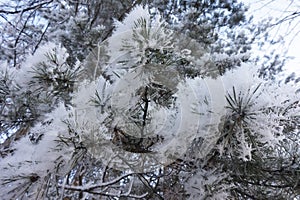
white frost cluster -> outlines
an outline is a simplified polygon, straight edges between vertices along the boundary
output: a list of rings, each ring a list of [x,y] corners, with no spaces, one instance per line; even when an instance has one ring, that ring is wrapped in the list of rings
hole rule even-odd
[[[110,56],[111,54],[110,63],[121,57],[129,54],[130,58],[127,60],[134,60],[137,62],[143,62],[146,50],[148,49],[169,50],[173,48],[172,40],[172,36],[173,32],[169,29],[167,29],[166,24],[158,13],[152,20],[149,13],[148,7],[137,6],[128,14],[122,22],[115,21],[116,28],[111,38],[108,39],[109,44]]]
[[[248,64],[244,64],[239,68],[228,72],[223,76],[221,77],[227,96],[234,96],[233,88],[234,88],[237,98],[242,98],[242,106],[247,106],[246,117],[242,123],[243,127],[237,127],[235,134],[239,141],[238,147],[219,146],[221,153],[223,149],[229,147],[229,152],[237,152],[243,161],[251,160],[253,150],[261,150],[259,148],[271,147],[274,148],[284,137],[283,128],[284,130],[284,121],[287,121],[293,117],[297,116],[299,112],[299,106],[295,109],[288,110],[284,113],[283,111],[291,104],[299,99],[299,94],[296,94],[296,88],[274,82],[270,84],[270,83],[258,77],[258,67]],[[263,146],[252,143],[249,137],[253,138]],[[225,121],[227,115],[237,115],[232,113],[228,113],[228,108],[226,114],[223,118]],[[250,99],[250,105],[246,105],[246,102]],[[255,93],[254,92],[256,88],[258,88]]]
[[[66,146],[62,148],[58,146],[58,136],[64,135],[66,136],[67,132],[66,128],[63,124],[63,121],[68,117],[68,113],[62,103],[53,113],[49,113],[45,120],[50,120],[53,122],[49,125],[39,123],[33,128],[29,129],[29,133],[35,133],[42,137],[34,143],[30,141],[28,137],[24,137],[14,143],[13,148],[15,149],[12,156],[7,156],[1,160],[0,165],[1,172],[0,181],[3,186],[1,190],[6,196],[1,197],[5,199],[14,199],[14,194],[9,190],[14,189],[8,186],[13,185],[24,184],[24,187],[30,187],[30,191],[38,191],[43,188],[38,188],[43,185],[45,180],[55,171],[58,175],[65,175],[70,169],[70,165],[69,161],[71,160],[73,149]],[[29,181],[32,176],[38,177],[34,184]],[[15,192],[17,193],[23,191],[21,190]]]
[[[28,56],[25,62],[20,69],[15,70],[15,79],[18,84],[23,85],[28,84],[32,79],[34,75],[33,71],[34,67],[41,63],[46,62],[47,62],[48,58],[47,59],[47,54],[53,54],[57,55],[58,65],[63,66],[63,65],[68,57],[68,55],[67,50],[60,45],[58,45],[48,42],[50,43],[45,44],[38,48],[34,55],[32,55]],[[48,70],[54,70],[50,68],[49,68]]]

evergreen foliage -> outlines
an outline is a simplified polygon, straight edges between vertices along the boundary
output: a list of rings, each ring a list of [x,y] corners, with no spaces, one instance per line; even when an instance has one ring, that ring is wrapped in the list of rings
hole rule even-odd
[[[93,1],[55,1],[28,1],[14,1],[1,5],[0,14],[5,21],[1,21],[2,35],[1,59],[7,61],[0,64],[1,160],[0,190],[3,199],[205,199],[300,199],[300,167],[299,136],[300,112],[299,93],[296,87],[273,80],[261,78],[260,73],[266,69],[255,65],[249,57],[253,39],[239,30],[243,27],[248,31],[252,25],[245,18],[246,7],[236,1],[223,0],[179,1]]]

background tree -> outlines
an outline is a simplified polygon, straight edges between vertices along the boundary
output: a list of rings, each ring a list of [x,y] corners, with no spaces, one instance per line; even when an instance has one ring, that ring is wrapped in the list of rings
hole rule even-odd
[[[298,2],[291,0],[287,1],[262,0],[258,1],[245,1],[245,4],[251,5],[250,6],[249,14],[253,15],[253,20],[260,24],[268,24],[265,31],[261,32],[261,40],[256,40],[258,47],[259,54],[262,55],[258,61],[262,66],[261,75],[266,77],[279,78],[273,75],[281,71],[285,71],[290,77],[283,76],[282,78],[288,78],[282,81],[292,82],[296,80],[297,76],[294,72],[297,68],[298,57],[295,51],[299,38],[298,20],[299,18],[299,7]],[[258,28],[262,28],[262,26],[257,26]]]
[[[234,31],[240,24],[230,18],[243,12],[242,5],[220,1],[184,2],[180,4],[170,1],[164,5],[178,15],[164,9],[165,22],[151,7],[161,9],[153,2],[149,2],[151,15],[146,8],[138,7],[132,10],[135,5],[131,4],[124,13],[131,11],[130,15],[123,14],[120,22],[115,22],[115,30],[100,26],[100,30],[107,33],[94,38],[93,31],[86,26],[99,10],[88,11],[96,7],[87,2],[63,2],[49,1],[42,5],[32,1],[31,7],[41,8],[45,5],[61,5],[60,11],[73,9],[84,25],[72,24],[71,18],[64,18],[72,25],[60,28],[59,23],[55,25],[58,37],[50,40],[63,42],[61,46],[49,43],[40,47],[20,65],[20,69],[2,65],[1,99],[3,116],[1,123],[3,139],[1,168],[3,172],[1,179],[1,190],[7,199],[22,198],[51,198],[74,199],[110,198],[171,199],[280,198],[299,198],[299,183],[294,181],[299,179],[299,102],[299,98],[292,87],[270,83],[257,77],[257,68],[246,64],[248,47],[243,50],[236,44],[229,52],[217,47],[221,44],[214,31],[230,31],[218,19],[216,25],[205,29],[205,12],[231,10],[237,6],[235,11],[226,18]],[[206,37],[192,34],[187,22],[191,13]],[[84,45],[91,48],[88,56],[88,48],[81,48],[79,40],[85,40]],[[207,14],[207,21],[216,20],[214,16]],[[29,6],[21,11],[32,11]],[[94,27],[105,24],[100,21]],[[101,37],[108,39],[101,43]],[[234,71],[226,70],[239,67]],[[180,7],[185,12],[179,12]]]

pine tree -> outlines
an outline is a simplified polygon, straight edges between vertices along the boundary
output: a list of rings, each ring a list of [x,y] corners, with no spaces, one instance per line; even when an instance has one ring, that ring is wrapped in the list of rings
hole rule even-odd
[[[39,47],[32,56],[29,56],[19,69],[11,68],[6,65],[1,65],[1,134],[4,142],[1,146],[1,167],[0,185],[4,199],[30,198],[43,199],[96,199],[100,198],[131,199],[259,199],[277,198],[299,198],[299,183],[294,181],[299,179],[299,95],[293,87],[259,78],[259,68],[249,62],[247,52],[234,53],[215,51],[216,46],[205,44],[200,40],[170,27],[168,15],[164,20],[163,14],[151,13],[149,7],[137,6],[120,21],[115,21],[115,29],[106,40],[97,44],[86,58],[74,61],[78,54],[74,51],[75,56],[71,55],[75,46],[69,48],[51,43]],[[215,1],[202,1],[208,4]],[[73,7],[79,12],[77,5]]]

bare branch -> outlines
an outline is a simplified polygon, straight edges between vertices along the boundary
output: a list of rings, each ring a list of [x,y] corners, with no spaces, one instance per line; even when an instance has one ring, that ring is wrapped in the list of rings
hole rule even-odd
[[[36,5],[29,7],[19,10],[12,11],[4,10],[0,10],[0,15],[1,13],[8,14],[15,14],[22,13],[32,10],[38,9],[45,5],[49,4],[50,3],[54,1],[52,0],[46,2],[40,3],[37,5]]]
[[[130,173],[116,178],[110,181],[102,183],[97,184],[93,184],[84,186],[74,186],[66,185],[66,186],[59,184],[61,185],[57,185],[62,188],[62,187],[69,190],[82,191],[90,191],[99,188],[110,186],[130,176],[136,175],[136,173]]]
[[[44,37],[46,32],[47,32],[48,27],[49,29],[50,23],[48,23],[40,38],[33,51],[32,54],[34,54],[38,48]]]

